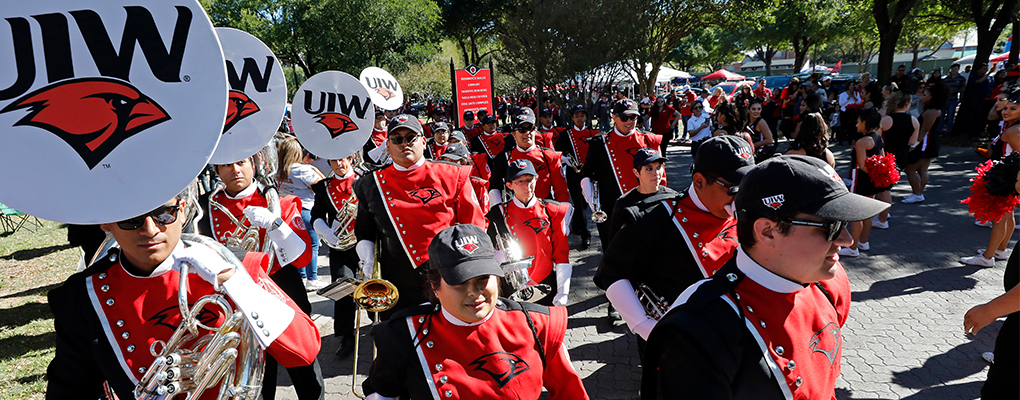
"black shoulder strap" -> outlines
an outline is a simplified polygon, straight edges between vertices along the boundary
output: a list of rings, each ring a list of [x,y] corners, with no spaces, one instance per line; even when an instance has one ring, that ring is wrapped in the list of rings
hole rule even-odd
[[[819,289],[827,299],[833,307],[838,317],[839,317],[839,311],[836,307],[832,294],[822,285],[817,281],[812,284]]]
[[[506,224],[506,213],[503,207],[506,203],[499,203],[494,208],[498,210],[500,214],[500,217],[490,221],[496,228],[499,235],[505,235],[510,238],[510,233]]]

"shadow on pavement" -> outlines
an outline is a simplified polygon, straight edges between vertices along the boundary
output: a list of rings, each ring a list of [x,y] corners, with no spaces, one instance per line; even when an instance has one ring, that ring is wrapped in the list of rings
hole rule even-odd
[[[994,341],[994,337],[1001,325],[1002,321],[997,321],[983,329],[978,335],[971,336],[967,342],[957,346],[945,353],[933,356],[926,360],[923,365],[905,371],[893,372],[892,383],[906,388],[917,389],[924,389],[909,398],[945,398],[942,396],[935,396],[933,390],[939,389],[943,383],[962,379],[978,373],[989,366],[981,357],[982,352],[993,350],[987,342]],[[974,398],[979,397],[980,381],[971,383],[979,383],[972,393]],[[957,394],[961,393],[959,388],[951,392]]]
[[[968,276],[982,269],[978,267],[966,266],[943,268],[924,271],[913,275],[887,280],[878,281],[872,284],[866,292],[852,292],[852,301],[860,301],[882,299],[925,292],[944,292],[969,290],[975,287],[977,280]]]

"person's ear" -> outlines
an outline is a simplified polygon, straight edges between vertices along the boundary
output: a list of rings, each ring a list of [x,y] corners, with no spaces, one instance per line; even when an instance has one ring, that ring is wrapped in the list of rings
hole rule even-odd
[[[112,227],[114,223],[102,223],[104,224],[100,224],[100,228],[105,232],[109,232],[108,233],[112,231]]]
[[[757,244],[767,247],[775,247],[775,240],[780,234],[778,230],[779,227],[777,222],[767,218],[758,218],[753,225],[754,229],[753,230]]]
[[[635,176],[639,178],[640,178],[640,173],[639,169],[632,169]]]
[[[699,172],[695,172],[692,178],[692,182],[694,187],[699,190],[703,190],[707,181],[703,174]]]

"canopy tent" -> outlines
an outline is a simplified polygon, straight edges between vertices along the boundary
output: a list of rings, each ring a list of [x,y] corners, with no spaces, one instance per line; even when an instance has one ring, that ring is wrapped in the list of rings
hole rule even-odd
[[[746,78],[744,76],[728,71],[724,69],[719,70],[714,72],[701,78],[701,80],[711,81],[716,80],[743,80]]]
[[[625,67],[618,62],[613,62],[600,66],[589,73],[598,81],[610,80],[616,82],[622,86],[631,86],[638,80],[634,72]],[[660,85],[672,82],[676,79],[694,79],[694,76],[686,72],[674,69],[661,65],[655,80],[655,84]],[[651,63],[646,63],[644,70],[645,75],[651,71]]]
[[[962,57],[955,62],[964,65],[973,64],[975,60],[976,54],[972,54],[965,57]],[[990,54],[990,62],[997,62],[1006,60],[1008,57],[1008,53],[1001,54]]]

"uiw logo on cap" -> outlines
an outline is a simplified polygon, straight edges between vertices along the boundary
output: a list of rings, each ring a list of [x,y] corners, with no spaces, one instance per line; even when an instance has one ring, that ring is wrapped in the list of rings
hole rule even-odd
[[[778,210],[782,205],[785,201],[785,198],[783,194],[767,197],[762,199],[763,203],[774,210]]]
[[[478,244],[479,240],[477,236],[472,235],[459,238],[454,241],[455,248],[465,255],[470,255],[480,247]]]

